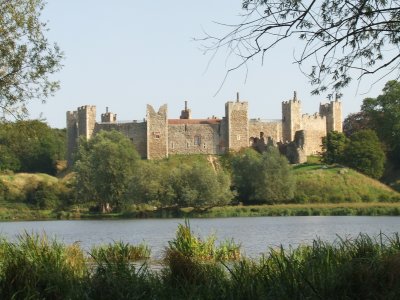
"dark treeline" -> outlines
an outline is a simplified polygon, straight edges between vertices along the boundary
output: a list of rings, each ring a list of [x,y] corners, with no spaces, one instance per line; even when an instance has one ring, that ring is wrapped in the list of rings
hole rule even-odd
[[[388,183],[394,183],[400,179],[400,82],[393,80],[386,83],[381,95],[375,98],[365,98],[361,107],[361,111],[357,113],[351,114],[344,120],[343,129],[346,139],[340,136],[334,137],[337,141],[327,147],[328,152],[335,148],[337,149],[333,151],[339,151],[339,155],[334,158],[328,156],[328,162],[337,162],[346,163],[350,166],[376,178],[381,178]],[[340,151],[349,146],[353,149],[347,151]]]
[[[32,120],[30,121],[4,122],[0,124],[0,170],[10,170],[16,172],[46,173],[52,175],[57,174],[57,161],[65,160],[66,144],[66,133],[65,129],[52,129],[46,124],[38,120]]]

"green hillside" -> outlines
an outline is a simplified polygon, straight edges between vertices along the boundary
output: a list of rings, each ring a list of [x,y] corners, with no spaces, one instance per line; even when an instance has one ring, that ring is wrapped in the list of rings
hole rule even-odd
[[[301,203],[336,202],[364,202],[379,201],[383,202],[400,200],[400,194],[384,184],[351,169],[339,166],[327,166],[320,164],[305,164],[292,167],[296,180],[296,184],[295,201]]]

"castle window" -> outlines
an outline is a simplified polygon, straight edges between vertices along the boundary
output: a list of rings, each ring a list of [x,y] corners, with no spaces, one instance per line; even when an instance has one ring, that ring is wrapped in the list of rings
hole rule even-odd
[[[187,148],[189,148],[189,143],[187,143]]]
[[[174,142],[171,142],[171,149],[174,149]]]
[[[160,132],[153,132],[153,136],[157,139],[161,138],[160,137]]]
[[[200,146],[201,142],[201,137],[197,135],[197,136],[194,137],[194,145],[196,146]]]
[[[204,149],[206,149],[206,143],[204,143],[203,146]]]
[[[237,135],[237,140],[239,141],[241,137],[240,135]]]

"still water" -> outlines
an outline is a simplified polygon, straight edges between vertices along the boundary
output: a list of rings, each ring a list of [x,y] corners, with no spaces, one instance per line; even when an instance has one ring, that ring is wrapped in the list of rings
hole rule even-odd
[[[327,241],[333,241],[339,237],[348,238],[356,237],[360,232],[375,236],[382,232],[389,235],[400,231],[400,217],[369,217],[327,216],[321,217],[313,216],[311,217],[269,217],[194,219],[190,220],[192,231],[203,237],[214,233],[221,240],[233,238],[236,242],[240,242],[246,255],[254,257],[264,252],[270,247],[275,247],[282,244],[286,247],[310,243],[317,237]],[[55,221],[5,222],[0,222],[0,234],[10,239],[14,239],[17,235],[26,231],[30,233],[44,233],[68,244],[78,242],[87,251],[92,245],[104,244],[120,240],[134,244],[144,242],[152,248],[152,256],[156,258],[160,257],[169,240],[173,239],[178,223],[184,223],[183,219],[136,219],[134,220],[93,220]]]

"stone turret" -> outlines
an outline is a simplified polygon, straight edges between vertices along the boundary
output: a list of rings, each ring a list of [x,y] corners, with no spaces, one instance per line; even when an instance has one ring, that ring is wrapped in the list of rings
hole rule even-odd
[[[236,151],[249,146],[249,129],[248,106],[248,102],[244,101],[240,101],[239,96],[238,92],[236,102],[227,102],[225,106],[225,116],[227,124],[228,149]]]
[[[87,139],[89,139],[92,137],[96,121],[96,106],[90,105],[86,105],[78,108],[78,134],[79,136],[83,136]]]
[[[292,100],[282,102],[282,136],[283,142],[289,142],[294,141],[295,132],[302,129],[301,120],[301,101],[297,99],[297,93],[295,92]]]
[[[168,157],[168,129],[167,108],[167,104],[161,106],[157,113],[151,105],[147,105],[147,159],[160,159]]]
[[[106,109],[106,113],[101,114],[101,122],[104,123],[115,123],[117,120],[117,115],[111,112],[110,113],[107,106]]]
[[[328,102],[330,103],[320,104],[320,107],[319,112],[321,116],[325,116],[326,118],[326,128],[327,132],[331,131],[335,131],[342,132],[342,104],[339,100],[338,97],[333,101]]]

